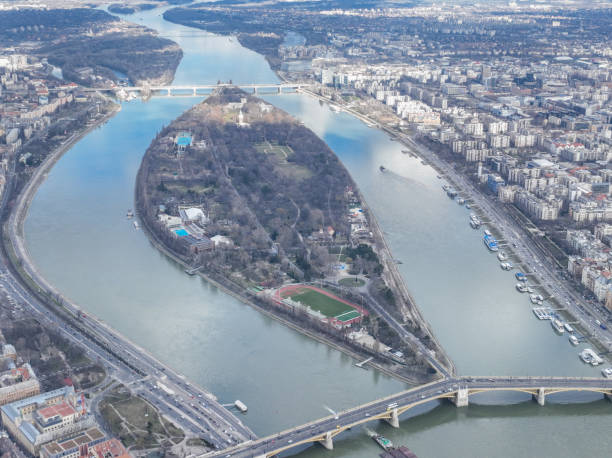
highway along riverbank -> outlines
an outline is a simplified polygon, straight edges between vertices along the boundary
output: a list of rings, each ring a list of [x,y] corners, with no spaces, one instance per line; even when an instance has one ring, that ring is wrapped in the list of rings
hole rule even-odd
[[[109,122],[80,141],[58,161],[34,197],[23,231],[29,252],[40,273],[61,292],[153,354],[157,358],[216,394],[223,403],[241,399],[250,408],[242,420],[259,436],[330,414],[326,407],[337,411],[405,389],[406,385],[375,371],[356,368],[352,358],[299,334],[253,310],[198,277],[186,275],[183,268],[158,251],[124,214],[132,207],[135,178],[144,151],[162,127],[202,99],[198,98],[152,98],[148,103],[130,101]],[[528,298],[515,292],[513,276],[499,269],[497,259],[484,248],[481,235],[467,225],[468,211],[446,197],[433,169],[402,153],[403,146],[346,113],[335,113],[318,100],[300,94],[266,95],[264,99],[294,115],[328,144],[346,166],[377,219],[410,292],[460,374],[569,375],[598,376],[598,369],[583,365],[567,339],[554,334],[550,324],[534,319]],[[471,407],[460,409],[445,403],[433,402],[416,409],[397,431],[375,423],[369,424],[397,444],[406,444],[421,457],[458,456],[508,457],[517,455],[571,457],[578,451],[588,456],[607,456],[610,445],[607,438],[612,421],[610,404],[593,395],[552,395],[543,408],[522,394],[474,395]],[[241,47],[235,40],[163,22],[158,11],[137,13],[131,20],[142,21],[178,42],[185,54],[174,81],[178,84],[215,83],[219,80],[237,83],[278,82],[263,58]],[[380,453],[377,445],[358,427],[335,440],[333,456],[372,457]],[[301,453],[305,456],[327,456],[322,447],[314,446]],[[567,396],[577,396],[584,404],[562,405]],[[505,406],[487,406],[493,396]],[[394,174],[380,173],[381,164]]]

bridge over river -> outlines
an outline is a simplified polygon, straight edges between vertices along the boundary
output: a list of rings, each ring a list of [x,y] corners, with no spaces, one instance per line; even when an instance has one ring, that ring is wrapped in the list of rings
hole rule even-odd
[[[540,405],[544,405],[546,396],[564,392],[581,391],[600,393],[607,398],[612,398],[612,379],[596,378],[556,377],[450,377],[382,398],[303,425],[298,426],[267,437],[245,442],[237,446],[203,455],[205,457],[231,456],[236,457],[269,457],[294,448],[318,441],[327,449],[333,449],[333,438],[353,427],[376,420],[385,420],[394,427],[399,428],[399,416],[416,406],[439,399],[448,399],[458,407],[468,406],[470,396],[485,392],[504,391],[524,392],[531,395]]]
[[[201,95],[204,96],[216,89],[232,87],[237,87],[253,94],[264,93],[281,93],[289,91],[294,92],[300,89],[312,87],[312,84],[306,83],[290,83],[284,82],[280,83],[263,84],[259,83],[245,84],[232,84],[228,83],[193,85],[162,85],[120,86],[97,87],[87,88],[82,88],[83,92],[106,91],[111,91],[115,92],[123,90],[127,93],[137,93],[143,97],[160,96],[165,97],[175,96],[189,97]]]

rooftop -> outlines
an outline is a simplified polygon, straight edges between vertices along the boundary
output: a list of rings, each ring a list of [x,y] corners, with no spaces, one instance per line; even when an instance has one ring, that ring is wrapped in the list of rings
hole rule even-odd
[[[74,388],[71,386],[67,386],[59,389],[47,392],[34,396],[16,401],[0,407],[0,411],[9,418],[13,422],[21,416],[21,410],[24,408],[33,404],[44,406],[48,400],[54,398],[62,396],[65,397],[74,395]]]
[[[62,403],[47,407],[41,409],[37,412],[40,417],[45,421],[57,416],[65,417],[76,413],[75,409],[66,402],[62,402]]]

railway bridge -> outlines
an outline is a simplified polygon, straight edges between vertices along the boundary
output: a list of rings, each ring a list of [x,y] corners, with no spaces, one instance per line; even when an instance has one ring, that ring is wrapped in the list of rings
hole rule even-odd
[[[333,439],[348,429],[376,420],[384,420],[394,427],[398,428],[400,415],[421,404],[440,399],[447,399],[459,407],[467,406],[471,396],[486,392],[507,391],[522,392],[530,395],[539,405],[544,405],[547,396],[567,392],[589,392],[600,393],[608,399],[612,398],[612,379],[598,378],[554,377],[474,377],[464,376],[446,378],[391,395],[275,434],[219,451],[207,453],[201,457],[218,457],[223,456],[264,458],[273,456],[296,447],[318,442],[328,449],[333,449]]]

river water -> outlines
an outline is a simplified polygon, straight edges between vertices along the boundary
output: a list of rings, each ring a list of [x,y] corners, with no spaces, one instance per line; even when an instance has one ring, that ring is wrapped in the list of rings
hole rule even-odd
[[[158,252],[124,215],[133,205],[134,180],[142,155],[157,132],[201,98],[154,98],[145,103],[138,100],[123,103],[122,111],[106,124],[83,139],[56,164],[34,198],[25,226],[27,245],[38,268],[63,293],[196,382],[213,391],[223,403],[241,399],[250,407],[243,419],[259,436],[328,414],[327,408],[342,409],[406,388],[404,384],[376,372],[355,368],[352,359],[270,320],[197,278],[185,275],[182,269]],[[583,365],[565,337],[556,336],[548,322],[534,319],[528,298],[515,292],[513,275],[499,269],[497,259],[484,248],[480,233],[468,227],[468,211],[446,197],[434,170],[402,152],[400,145],[345,113],[334,113],[316,99],[296,94],[263,96],[270,102],[298,117],[330,145],[347,167],[378,218],[408,286],[432,328],[462,374],[571,375],[599,376],[599,370]],[[412,412],[398,431],[377,422],[368,426],[390,437],[394,443],[407,445],[421,457],[472,456],[476,457],[609,455],[612,406],[595,395],[551,395],[549,404],[541,408],[522,393],[474,396],[471,406],[460,410],[447,403],[431,403]],[[175,78],[175,84],[210,83],[231,80],[235,83],[277,82],[262,56],[245,49],[235,40],[164,22],[156,9],[127,18],[156,29],[179,43],[185,53]],[[315,445],[299,454],[305,456],[373,457],[380,452],[361,427],[337,439],[333,453]],[[381,164],[392,172],[382,174],[378,169]]]

